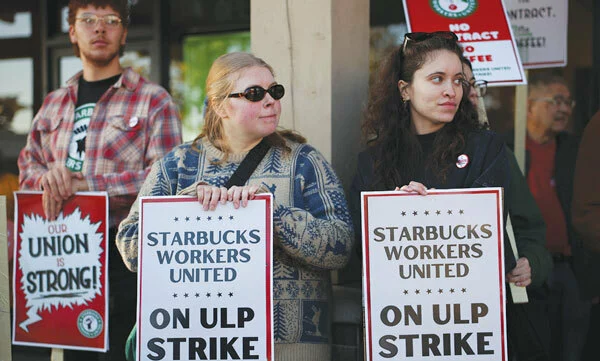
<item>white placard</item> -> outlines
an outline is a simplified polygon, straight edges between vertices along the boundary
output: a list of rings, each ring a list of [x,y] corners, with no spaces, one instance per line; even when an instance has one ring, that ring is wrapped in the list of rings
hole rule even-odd
[[[469,189],[430,191],[427,196],[398,192],[362,192],[363,230],[363,262],[366,320],[367,360],[493,360],[506,360],[505,311],[503,245],[502,188]]]
[[[567,62],[568,6],[568,1],[564,0],[504,0],[508,16],[524,68],[531,69],[535,68],[562,67],[566,66]]]
[[[206,359],[217,360],[246,359],[271,360],[273,353],[272,313],[272,200],[271,195],[259,195],[246,206],[236,210],[231,202],[217,206],[216,211],[204,211],[195,197],[143,197],[140,203],[140,231],[138,281],[138,360],[178,360]]]

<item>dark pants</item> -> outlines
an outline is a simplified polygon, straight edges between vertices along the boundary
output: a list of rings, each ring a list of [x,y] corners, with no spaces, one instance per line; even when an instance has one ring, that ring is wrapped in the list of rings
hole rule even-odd
[[[130,271],[126,268],[118,251],[115,244],[116,229],[110,229],[109,234],[109,266],[108,264],[109,273],[109,349],[107,353],[90,352],[84,351],[65,350],[64,355],[64,361],[98,360],[105,361],[125,361],[125,342],[136,320],[137,294],[137,274]]]
[[[548,305],[550,326],[552,338],[552,360],[559,361],[580,361],[582,357],[590,321],[591,300],[582,297],[577,281],[573,272],[571,264],[568,260],[554,262],[554,267],[548,279],[549,294],[548,295]]]

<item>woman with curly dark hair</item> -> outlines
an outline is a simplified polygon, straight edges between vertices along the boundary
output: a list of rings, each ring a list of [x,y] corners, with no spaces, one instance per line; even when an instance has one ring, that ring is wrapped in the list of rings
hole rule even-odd
[[[382,65],[376,81],[372,86],[363,124],[363,132],[367,142],[367,149],[359,155],[357,171],[351,189],[350,201],[356,228],[356,234],[360,236],[360,191],[402,190],[426,195],[429,188],[443,189],[485,187],[503,187],[509,198],[515,190],[510,188],[510,171],[505,145],[502,138],[479,123],[476,109],[469,100],[470,84],[466,81],[462,65],[463,55],[455,34],[448,32],[410,33],[405,35],[404,42],[399,48],[394,49]],[[505,267],[508,281],[524,287],[532,284],[532,274],[545,273],[541,263],[517,262],[505,236]],[[542,347],[530,347],[523,356],[543,356],[544,351]],[[517,349],[511,339],[520,336],[509,333],[509,343],[512,350]],[[536,283],[541,283],[545,277],[535,277]],[[525,243],[532,241],[523,237]],[[539,339],[530,343],[537,344]]]
[[[393,189],[405,185],[411,188],[423,189],[410,181],[416,181],[429,187],[444,188],[456,160],[465,148],[470,133],[481,133],[482,128],[478,121],[476,112],[471,103],[462,101],[466,85],[461,62],[462,52],[452,32],[438,33],[417,33],[407,34],[403,45],[393,51],[382,65],[377,79],[371,88],[363,129],[369,149],[361,158],[369,155],[373,164],[373,180],[383,185],[383,189]]]

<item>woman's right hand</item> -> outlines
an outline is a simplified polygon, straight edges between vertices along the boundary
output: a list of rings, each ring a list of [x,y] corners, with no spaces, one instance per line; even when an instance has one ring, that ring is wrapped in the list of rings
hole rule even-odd
[[[396,191],[415,192],[421,195],[427,195],[427,187],[421,183],[419,182],[414,181],[410,181],[409,184],[405,185],[401,187],[396,187],[395,189]]]
[[[200,204],[202,204],[204,210],[215,210],[218,203],[225,204],[228,199],[228,190],[224,187],[218,187],[205,184],[199,184],[196,188],[198,200]]]

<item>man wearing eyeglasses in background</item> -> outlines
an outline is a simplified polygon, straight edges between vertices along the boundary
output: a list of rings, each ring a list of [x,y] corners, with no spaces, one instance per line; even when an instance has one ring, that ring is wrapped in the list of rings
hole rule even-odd
[[[578,145],[577,139],[566,131],[575,103],[572,99],[568,86],[562,77],[542,71],[529,77],[527,113],[526,162],[526,176],[529,187],[542,213],[546,226],[546,246],[552,255],[554,263],[553,269],[548,279],[549,292],[548,297],[549,314],[552,339],[552,356],[554,360],[581,360],[589,325],[591,301],[583,296],[574,271],[575,267],[581,266],[583,253],[580,242],[575,236],[571,221],[571,202],[573,194],[573,181]]]
[[[109,352],[105,354],[65,352],[66,360],[89,360],[94,359],[125,360],[124,344],[136,318],[136,276],[125,268],[114,242],[117,225],[127,214],[153,162],[159,159],[181,141],[181,126],[178,110],[166,90],[149,82],[129,68],[123,69],[119,63],[126,42],[129,11],[127,0],[70,0],[68,9],[69,37],[76,55],[81,58],[83,70],[68,81],[66,86],[49,94],[34,119],[27,143],[19,156],[20,189],[43,190],[43,209],[48,219],[53,220],[59,215],[63,202],[78,191],[107,191],[109,195],[110,227],[108,243],[109,253],[109,283],[110,307],[109,330]]]

